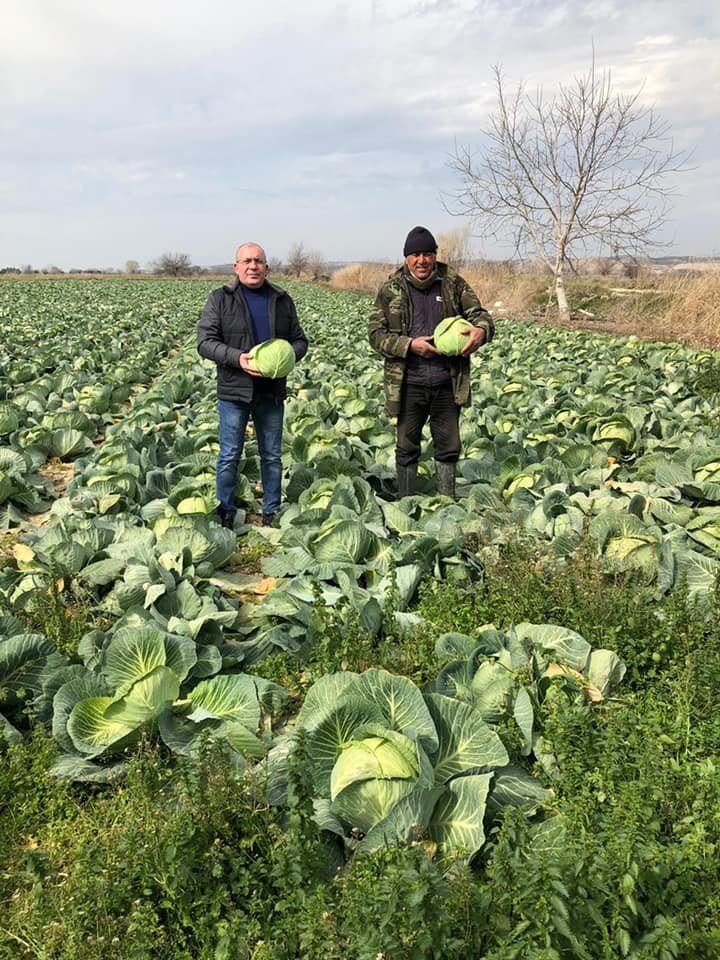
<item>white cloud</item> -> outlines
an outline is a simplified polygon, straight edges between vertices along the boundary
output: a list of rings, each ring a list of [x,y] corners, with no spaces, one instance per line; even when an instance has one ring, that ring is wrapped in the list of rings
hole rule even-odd
[[[637,46],[641,48],[644,47],[666,47],[672,45],[675,39],[670,35],[663,35],[661,36],[654,36],[646,37],[638,41]]]

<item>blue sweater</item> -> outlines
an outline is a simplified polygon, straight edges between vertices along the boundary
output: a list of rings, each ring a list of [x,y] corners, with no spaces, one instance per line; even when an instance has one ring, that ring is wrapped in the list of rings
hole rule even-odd
[[[241,290],[247,304],[252,321],[255,343],[259,344],[270,339],[270,329],[268,304],[269,290],[265,284],[258,289],[253,289],[241,284]]]

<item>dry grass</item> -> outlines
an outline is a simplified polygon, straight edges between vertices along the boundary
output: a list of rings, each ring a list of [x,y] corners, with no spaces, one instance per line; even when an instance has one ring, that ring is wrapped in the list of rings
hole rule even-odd
[[[633,333],[647,339],[681,342],[698,348],[720,349],[720,272],[708,271],[696,276],[681,277],[670,275],[663,277],[654,292],[640,293],[633,297],[627,297],[613,309],[611,316],[619,331]]]
[[[394,269],[393,265],[378,263],[355,263],[342,268],[333,273],[329,284],[333,289],[359,292],[365,292],[375,294],[380,286]]]
[[[541,276],[515,274],[508,264],[493,264],[488,263],[461,269],[462,275],[477,294],[482,304],[496,316],[521,317],[528,313],[537,300],[547,288],[547,279]]]
[[[544,313],[536,308],[528,318],[576,329],[588,329],[613,335],[634,336],[653,341],[682,343],[697,349],[720,350],[720,272],[708,272],[692,276],[683,276],[670,272],[639,277],[636,281],[624,281],[620,286],[616,280],[597,279],[568,283],[568,297],[574,312],[570,324],[560,324],[554,303]]]

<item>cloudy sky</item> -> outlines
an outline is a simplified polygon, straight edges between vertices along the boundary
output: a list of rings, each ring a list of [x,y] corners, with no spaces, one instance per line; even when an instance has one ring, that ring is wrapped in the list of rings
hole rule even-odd
[[[495,99],[492,65],[501,64],[508,83],[551,90],[586,69],[594,46],[597,67],[610,69],[616,90],[641,94],[671,128],[676,149],[693,150],[693,168],[677,178],[671,219],[662,235],[670,253],[720,256],[720,14],[713,0],[365,0],[289,2],[129,0],[104,5],[94,0],[3,0],[0,40],[0,266],[122,267],[129,258],[144,264],[165,251],[186,251],[198,265],[230,261],[237,241],[252,238],[264,244],[269,255],[282,259],[298,240],[332,260],[397,259],[409,227],[421,222],[437,233],[463,226],[443,209],[441,196],[459,185],[447,162],[455,143],[477,147]],[[508,254],[500,243],[476,241],[475,251],[491,257]]]

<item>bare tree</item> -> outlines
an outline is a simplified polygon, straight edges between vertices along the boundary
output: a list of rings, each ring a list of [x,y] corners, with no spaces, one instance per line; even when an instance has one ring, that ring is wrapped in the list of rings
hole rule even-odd
[[[556,97],[547,101],[541,88],[528,95],[521,85],[508,97],[500,67],[494,67],[498,104],[486,130],[487,146],[478,158],[468,147],[457,147],[448,165],[460,175],[462,186],[444,201],[449,212],[471,218],[482,236],[511,236],[518,256],[537,255],[552,271],[559,314],[565,320],[570,316],[563,276],[575,256],[606,250],[632,256],[655,240],[656,233],[666,219],[671,192],[667,177],[686,168],[687,157],[674,151],[668,126],[658,121],[653,110],[640,103],[641,91],[628,95],[613,92],[609,71],[596,72],[594,58],[589,70],[566,86],[560,85]]]
[[[317,281],[323,279],[329,279],[328,267],[321,252],[313,250],[307,252],[307,259],[306,268],[313,281]]]
[[[286,268],[289,275],[299,277],[307,269],[308,263],[308,255],[304,248],[303,242],[294,242],[289,250],[286,262]]]
[[[277,257],[270,257],[268,261],[268,268],[270,275],[276,275],[282,273],[283,267],[282,261]]]
[[[471,228],[468,224],[464,226],[444,233],[439,233],[437,237],[439,259],[456,269],[460,269],[468,265],[471,259]]]
[[[130,259],[126,261],[125,268],[125,273],[132,275],[140,273],[140,265],[138,261]]]
[[[183,253],[165,253],[151,263],[151,268],[154,273],[160,275],[167,275],[176,277],[189,275],[191,271],[192,263],[191,257],[187,254]]]

